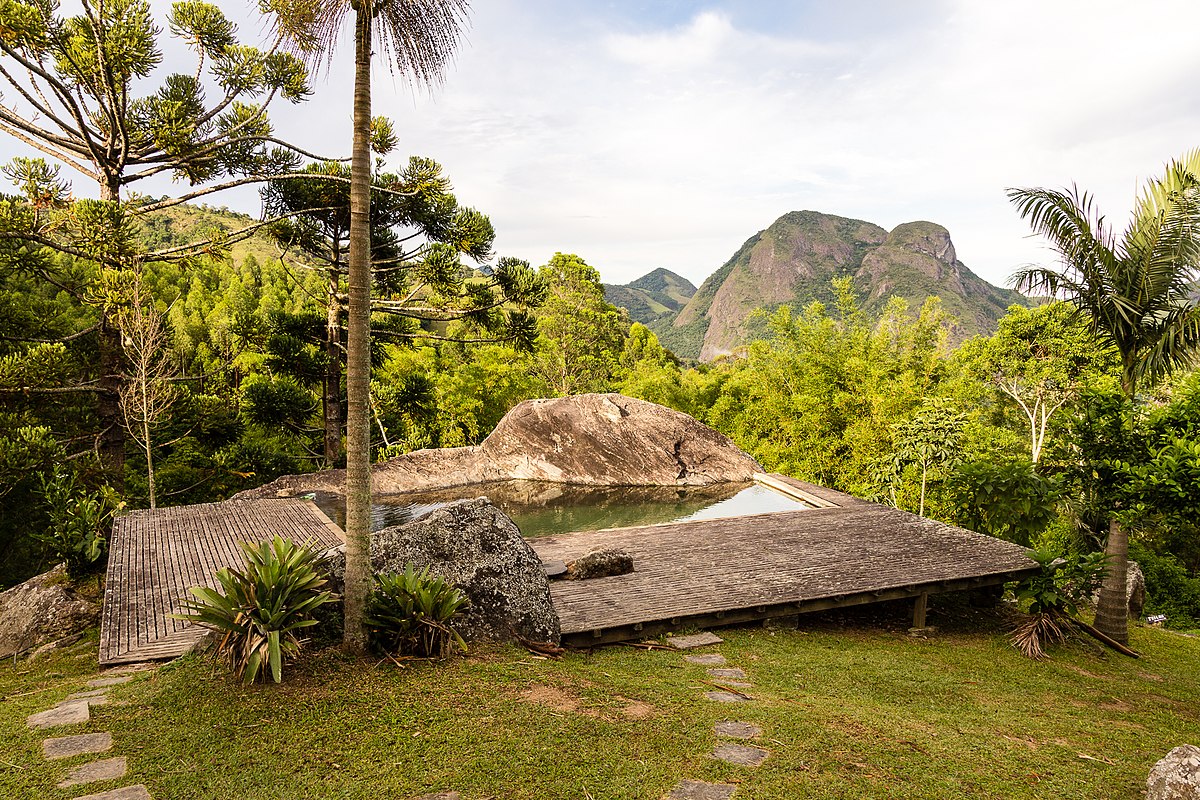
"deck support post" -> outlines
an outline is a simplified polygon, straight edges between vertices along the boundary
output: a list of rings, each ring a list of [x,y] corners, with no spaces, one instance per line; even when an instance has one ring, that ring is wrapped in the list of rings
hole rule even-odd
[[[912,629],[917,630],[923,630],[926,626],[926,615],[928,600],[928,592],[921,592],[914,600]]]

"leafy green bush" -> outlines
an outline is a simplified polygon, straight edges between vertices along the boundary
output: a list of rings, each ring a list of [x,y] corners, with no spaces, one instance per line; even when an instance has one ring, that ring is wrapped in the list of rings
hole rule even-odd
[[[1031,461],[1016,461],[1005,463],[979,462],[960,464],[951,475],[948,488],[955,503],[955,521],[968,528],[1029,547],[1055,518],[1059,491],[1055,482],[1039,474]]]
[[[1149,613],[1165,614],[1168,618],[1167,625],[1173,628],[1191,629],[1200,627],[1200,576],[1190,575],[1180,560],[1172,554],[1158,554],[1133,541],[1130,547],[1130,558],[1139,564],[1145,577],[1147,598],[1145,611]]]
[[[334,599],[334,593],[324,590],[327,582],[318,570],[320,555],[309,547],[295,544],[275,535],[274,540],[256,545],[240,543],[245,561],[245,570],[222,569],[215,573],[223,592],[201,586],[189,588],[196,599],[184,601],[183,607],[191,612],[174,616],[225,632],[217,648],[218,655],[227,658],[233,671],[248,684],[265,677],[268,669],[275,683],[281,682],[283,662],[298,653],[301,643],[297,631],[318,624],[312,612]]]
[[[1025,655],[1034,658],[1044,658],[1046,646],[1063,640],[1065,636],[1060,624],[1074,616],[1099,585],[1105,572],[1105,555],[1101,552],[1067,558],[1054,549],[1028,551],[1027,555],[1039,564],[1041,571],[1020,581],[1014,590],[1019,609],[1029,615],[1014,628],[1010,639]]]
[[[403,573],[377,576],[375,589],[368,600],[367,626],[377,647],[387,653],[443,658],[450,654],[453,644],[466,651],[466,644],[450,624],[453,617],[468,605],[467,598],[456,588],[441,578],[429,575],[428,568],[417,573],[409,563]]]
[[[106,484],[94,493],[82,488],[73,472],[57,468],[50,477],[42,479],[42,490],[49,518],[49,525],[46,532],[34,535],[50,552],[54,558],[66,564],[68,575],[75,580],[99,569],[107,549],[107,534],[113,517],[124,505],[116,491]]]

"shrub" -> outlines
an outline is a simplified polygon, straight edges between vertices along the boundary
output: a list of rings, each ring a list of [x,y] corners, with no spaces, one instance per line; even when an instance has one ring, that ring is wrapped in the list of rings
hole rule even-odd
[[[275,536],[273,540],[255,545],[240,543],[245,559],[245,570],[222,569],[215,573],[223,591],[200,586],[189,589],[196,599],[184,601],[183,607],[192,613],[177,614],[177,618],[195,622],[225,633],[217,647],[217,654],[227,659],[236,675],[248,684],[266,676],[268,668],[275,683],[281,682],[283,663],[298,652],[302,642],[297,632],[317,624],[312,612],[334,599],[334,594],[324,589],[326,581],[319,571],[320,556],[316,551]]]
[[[1145,610],[1149,613],[1160,613],[1168,616],[1167,625],[1172,628],[1193,629],[1200,626],[1200,577],[1190,575],[1181,561],[1172,554],[1158,554],[1135,542],[1131,543],[1130,557],[1140,565],[1146,580],[1147,601]]]
[[[1026,552],[1041,567],[1039,572],[1020,581],[1014,591],[1019,609],[1027,615],[1016,627],[1011,636],[1012,643],[1027,656],[1033,658],[1044,658],[1046,646],[1063,640],[1065,636],[1061,623],[1069,621],[1100,584],[1105,570],[1103,552],[1067,558],[1055,550],[1045,549]]]
[[[42,479],[42,490],[49,517],[49,526],[45,532],[35,536],[54,558],[66,564],[67,572],[72,579],[78,579],[98,569],[107,550],[107,534],[113,517],[124,505],[116,491],[106,484],[95,492],[86,491],[80,486],[74,473],[57,468],[49,479]]]
[[[409,563],[403,573],[377,576],[375,589],[369,598],[366,624],[377,647],[386,653],[441,658],[448,656],[454,644],[465,651],[466,643],[450,624],[453,617],[468,605],[467,598],[456,588],[440,577],[430,576],[427,568],[417,573]]]
[[[1028,461],[1004,463],[978,462],[959,465],[952,474],[948,487],[956,505],[955,521],[967,528],[992,535],[1027,547],[1032,545],[1055,517],[1059,491],[1054,483],[1037,472],[1035,465]]]

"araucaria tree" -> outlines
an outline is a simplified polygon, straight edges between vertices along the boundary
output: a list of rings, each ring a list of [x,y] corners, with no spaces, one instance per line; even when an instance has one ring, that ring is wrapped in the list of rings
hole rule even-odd
[[[1150,182],[1139,199],[1128,227],[1119,238],[1094,208],[1091,196],[1076,189],[1066,193],[1039,188],[1010,190],[1009,197],[1034,230],[1050,240],[1062,261],[1059,268],[1028,268],[1018,273],[1014,281],[1020,290],[1050,294],[1071,301],[1102,343],[1110,344],[1119,355],[1121,385],[1126,401],[1125,412],[1132,427],[1138,390],[1147,388],[1178,367],[1194,363],[1200,343],[1200,311],[1191,295],[1200,267],[1200,153],[1199,149],[1170,164],[1163,176]],[[1128,533],[1117,509],[1111,509],[1106,549],[1108,572],[1101,590],[1096,617],[1096,629],[1123,644],[1128,642],[1126,587]]]
[[[176,2],[167,20],[171,33],[191,46],[198,60],[192,74],[171,74],[147,94],[138,95],[163,58],[157,42],[160,32],[145,0],[81,0],[78,16],[60,16],[58,4],[47,0],[9,0],[0,5],[0,76],[11,88],[0,107],[0,130],[95,182],[99,200],[69,200],[56,171],[37,159],[17,159],[8,171],[37,213],[6,213],[0,221],[0,237],[52,249],[97,264],[100,279],[106,271],[136,269],[150,258],[184,258],[192,252],[186,247],[159,254],[140,253],[131,236],[137,216],[218,190],[286,172],[299,164],[300,152],[273,137],[266,107],[278,96],[296,103],[308,94],[306,67],[297,57],[274,46],[266,51],[239,43],[234,26],[216,6],[197,0]],[[119,481],[125,455],[118,403],[123,381],[120,343],[113,318],[103,306],[98,313],[95,380],[73,388],[96,392],[100,456],[113,478]],[[163,172],[203,187],[165,202],[125,204],[128,187]],[[44,279],[60,283],[58,276],[46,273]]]

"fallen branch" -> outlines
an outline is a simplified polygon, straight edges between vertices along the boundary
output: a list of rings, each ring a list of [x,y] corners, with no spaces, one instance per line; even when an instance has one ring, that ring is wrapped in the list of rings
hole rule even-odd
[[[1071,619],[1073,624],[1094,638],[1123,654],[1135,658],[1140,658],[1140,654],[1137,652],[1104,634],[1089,624],[1075,619]]]

